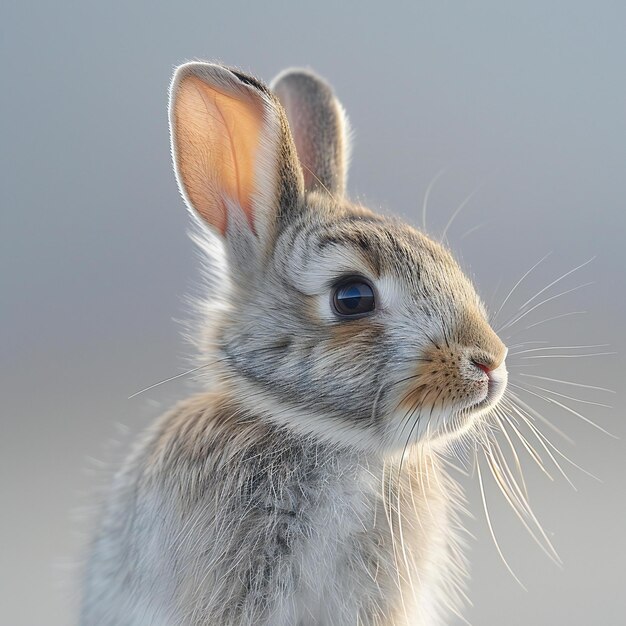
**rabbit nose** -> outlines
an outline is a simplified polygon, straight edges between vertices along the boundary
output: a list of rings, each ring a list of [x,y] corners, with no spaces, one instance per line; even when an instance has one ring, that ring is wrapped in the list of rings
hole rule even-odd
[[[499,351],[497,355],[486,355],[482,354],[479,356],[474,356],[471,360],[474,366],[481,370],[488,375],[502,364],[507,356],[508,350],[505,346],[502,346],[502,350]]]
[[[472,363],[479,369],[481,370],[488,375],[494,368],[490,367],[487,365],[476,360],[472,359]]]

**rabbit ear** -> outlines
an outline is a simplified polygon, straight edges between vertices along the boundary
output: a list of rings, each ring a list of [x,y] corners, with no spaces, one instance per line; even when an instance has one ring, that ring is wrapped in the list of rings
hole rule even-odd
[[[284,212],[300,205],[304,194],[302,175],[284,113],[277,99],[260,83],[252,78],[217,65],[195,62],[181,65],[176,71],[170,89],[169,117],[174,167],[181,192],[188,206],[225,238],[232,229],[247,230],[249,241],[255,237],[267,241],[275,231],[278,220]]]
[[[271,88],[278,97],[286,112],[302,169],[307,190],[324,189],[335,196],[342,197],[345,193],[350,147],[350,137],[348,121],[343,108],[335,96],[329,84],[312,72],[300,69],[289,69],[278,75],[272,83]]]

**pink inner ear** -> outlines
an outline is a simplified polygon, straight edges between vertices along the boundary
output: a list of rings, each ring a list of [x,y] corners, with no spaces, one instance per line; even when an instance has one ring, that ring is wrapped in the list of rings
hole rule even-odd
[[[253,227],[253,199],[258,151],[263,121],[261,105],[244,91],[227,93],[194,74],[181,79],[176,92],[173,115],[176,166],[181,184],[193,207],[207,223],[224,235],[227,227],[227,213],[224,201],[225,197],[231,198],[241,206]]]

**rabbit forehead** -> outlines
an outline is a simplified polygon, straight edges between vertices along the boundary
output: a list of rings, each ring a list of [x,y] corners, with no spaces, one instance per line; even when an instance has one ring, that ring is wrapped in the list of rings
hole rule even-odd
[[[296,235],[289,236],[289,244],[277,253],[285,261],[284,267],[295,287],[309,295],[317,294],[325,290],[338,278],[351,274],[363,275],[389,294],[405,295],[411,299],[435,298],[434,304],[445,307],[446,300],[452,299],[458,304],[471,304],[482,309],[482,305],[472,285],[448,251],[441,245],[408,225],[381,217],[347,214],[333,219],[308,223],[300,226]]]

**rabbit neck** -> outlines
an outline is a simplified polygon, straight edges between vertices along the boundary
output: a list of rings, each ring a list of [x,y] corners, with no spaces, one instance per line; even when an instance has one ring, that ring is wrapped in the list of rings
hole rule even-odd
[[[441,597],[451,598],[463,574],[462,565],[453,554],[457,554],[453,506],[460,495],[436,455],[427,449],[411,448],[402,461],[398,456],[382,457],[353,447],[332,443],[323,438],[303,434],[241,408],[240,399],[232,399],[231,414],[236,411],[246,428],[257,430],[264,443],[247,454],[260,454],[257,482],[251,485],[251,506],[269,511],[274,524],[284,525],[287,535],[309,538],[299,543],[293,542],[291,555],[303,577],[296,593],[297,614],[305,616],[323,610],[320,623],[349,623],[355,607],[345,598],[375,598],[377,603],[389,601],[388,612],[394,606],[403,606],[411,617],[407,624],[435,623]],[[404,624],[402,615],[393,623]]]

